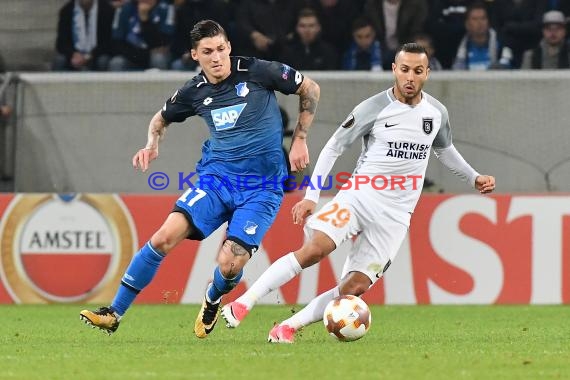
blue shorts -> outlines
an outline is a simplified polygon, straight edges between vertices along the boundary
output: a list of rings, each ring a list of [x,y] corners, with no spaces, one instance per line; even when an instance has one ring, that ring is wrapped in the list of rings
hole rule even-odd
[[[265,234],[274,221],[282,202],[283,192],[278,190],[258,189],[248,190],[236,189],[219,182],[219,186],[211,185],[200,188],[199,180],[195,188],[188,189],[176,202],[175,211],[182,212],[187,218],[195,231],[187,238],[195,240],[201,240],[207,237],[224,223],[228,221],[227,238],[237,242],[251,254],[257,250]],[[208,183],[212,183],[211,178]]]

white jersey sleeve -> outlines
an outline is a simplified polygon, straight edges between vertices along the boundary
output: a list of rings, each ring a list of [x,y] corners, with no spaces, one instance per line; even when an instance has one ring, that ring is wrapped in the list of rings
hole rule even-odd
[[[471,167],[453,145],[452,140],[452,136],[448,111],[440,102],[434,105],[441,110],[442,116],[442,120],[441,127],[433,142],[433,148],[435,156],[452,172],[465,182],[469,183],[469,184],[474,187],[475,179],[480,174]]]
[[[480,174],[471,167],[452,144],[444,148],[434,148],[434,155],[452,172],[464,181],[468,183],[474,188],[475,180]]]
[[[327,177],[339,156],[356,140],[365,136],[370,132],[374,124],[378,111],[374,112],[369,111],[372,109],[377,109],[383,92],[365,100],[356,106],[328,141],[320,153],[311,178],[311,184],[319,183],[319,180]],[[317,203],[320,196],[320,188],[314,186],[307,188],[305,199],[313,201]]]
[[[447,108],[438,102],[434,102],[434,106],[440,110],[442,117],[441,126],[432,144],[434,149],[439,148],[445,148],[452,145],[452,136],[448,113]]]

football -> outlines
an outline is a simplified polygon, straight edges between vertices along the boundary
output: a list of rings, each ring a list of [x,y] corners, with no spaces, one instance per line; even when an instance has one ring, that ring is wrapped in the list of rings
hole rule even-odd
[[[349,295],[337,297],[329,302],[326,307],[323,316],[323,322],[328,333],[333,337],[341,341],[354,341],[359,339],[364,336],[369,329],[371,324],[371,314],[368,306],[360,297]]]

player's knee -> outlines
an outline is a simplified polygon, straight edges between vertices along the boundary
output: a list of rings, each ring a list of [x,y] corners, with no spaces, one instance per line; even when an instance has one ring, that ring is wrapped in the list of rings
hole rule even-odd
[[[220,273],[226,278],[233,278],[237,276],[242,270],[243,266],[238,263],[234,262],[229,262],[231,263],[219,263],[219,265]]]
[[[368,288],[369,288],[369,284],[365,284],[361,282],[352,281],[342,285],[340,288],[340,295],[350,295],[359,296],[365,293]]]
[[[218,257],[218,266],[222,275],[227,278],[232,278],[239,274],[249,259],[249,254],[245,249],[235,242],[230,240],[226,240]]]
[[[165,255],[169,253],[170,250],[174,248],[177,243],[176,239],[163,228],[161,228],[152,236],[151,241],[152,246]]]
[[[359,296],[365,293],[368,288],[368,286],[364,286],[363,284],[346,284],[340,291],[340,295],[350,295]]]
[[[321,245],[316,243],[310,242],[301,249],[298,253],[297,257],[300,265],[303,268],[313,265],[319,262],[327,256],[331,251]]]
[[[341,283],[339,286],[340,295],[352,295],[359,296],[363,294],[368,290],[372,283],[370,279],[365,274],[358,272],[351,272]]]

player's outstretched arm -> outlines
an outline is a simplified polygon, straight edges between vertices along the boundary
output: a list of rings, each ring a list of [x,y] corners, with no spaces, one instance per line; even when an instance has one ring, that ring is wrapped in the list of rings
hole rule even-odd
[[[306,142],[308,131],[313,121],[320,96],[320,88],[318,84],[307,76],[305,76],[301,85],[296,93],[300,96],[299,105],[300,105],[298,118],[295,130],[293,134],[292,144],[289,155],[290,164],[293,171],[302,171],[309,163],[309,154]]]
[[[154,115],[149,124],[148,139],[145,148],[140,149],[134,156],[132,160],[133,167],[136,169],[140,168],[144,172],[148,169],[150,162],[157,158],[158,158],[158,149],[159,141],[164,137],[168,124],[159,111]]]
[[[476,177],[475,182],[475,188],[482,194],[490,193],[491,192],[495,189],[495,179],[493,176],[487,175],[480,175]]]

